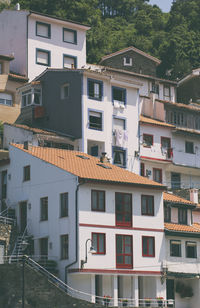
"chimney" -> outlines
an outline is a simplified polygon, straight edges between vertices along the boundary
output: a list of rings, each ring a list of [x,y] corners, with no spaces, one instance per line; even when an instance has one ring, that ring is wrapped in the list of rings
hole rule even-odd
[[[30,150],[31,152],[32,148],[32,144],[30,142],[26,141],[24,141],[24,148],[23,146],[24,150]]]
[[[101,154],[100,161],[101,163],[105,163],[109,162],[109,160],[106,156],[107,153],[106,152],[102,152]]]
[[[15,7],[16,12],[17,11],[20,11],[20,4],[18,2]]]
[[[195,189],[190,189],[190,201],[196,203],[198,203],[198,189],[193,188]]]

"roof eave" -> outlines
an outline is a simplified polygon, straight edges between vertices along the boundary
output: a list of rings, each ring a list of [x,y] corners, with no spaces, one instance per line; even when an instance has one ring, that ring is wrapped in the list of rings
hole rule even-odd
[[[126,185],[136,187],[147,188],[145,189],[152,188],[158,190],[162,190],[162,191],[166,190],[167,187],[163,186],[147,184],[136,183],[128,182],[121,182],[117,181],[103,180],[98,179],[84,178],[79,176],[78,179],[79,179],[79,183],[98,183],[103,184],[118,185]]]

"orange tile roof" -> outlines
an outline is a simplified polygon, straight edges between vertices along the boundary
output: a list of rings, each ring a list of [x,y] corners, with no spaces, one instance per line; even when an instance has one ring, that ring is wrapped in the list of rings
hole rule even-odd
[[[14,124],[7,123],[3,123],[8,125],[10,126],[14,126],[14,127],[23,129],[34,132],[35,133],[49,135],[56,136],[59,135],[53,132],[50,132],[42,129],[31,127],[27,125],[22,124],[18,124],[12,123]]]
[[[166,223],[164,224],[165,230],[171,231],[182,232],[183,232],[200,233],[200,225],[195,223],[196,224],[190,225],[192,226],[188,225],[184,225],[172,223]]]
[[[164,192],[163,195],[163,199],[164,201],[168,201],[174,203],[179,203],[189,205],[193,205],[195,206],[196,204],[188,200],[175,195],[170,193]]]
[[[154,125],[167,127],[171,128],[175,128],[175,126],[171,124],[157,120],[143,116],[141,114],[140,118],[140,122],[146,124],[150,124]]]
[[[200,105],[196,104],[188,105],[176,102],[177,103],[171,102],[173,101],[168,101],[157,99],[155,100],[163,103],[165,103],[163,104],[174,106],[180,108],[187,109],[200,112]]]
[[[24,76],[16,74],[10,73],[9,72],[8,76],[10,80],[16,80],[20,82],[20,81],[23,82],[27,82],[28,80],[28,78]]]
[[[145,186],[158,189],[164,190],[165,188],[162,184],[155,182],[131,172],[123,169],[114,165],[107,163],[101,164],[99,158],[97,158],[81,152],[52,148],[36,147],[34,146],[27,150],[24,149],[22,144],[10,144],[13,146],[29,154],[42,160],[58,167],[68,172],[77,176],[81,179],[84,179],[98,181],[104,181],[112,183],[126,184],[130,184],[136,186]],[[81,155],[87,158],[83,159],[76,155]],[[108,167],[109,169],[102,167],[102,165]]]

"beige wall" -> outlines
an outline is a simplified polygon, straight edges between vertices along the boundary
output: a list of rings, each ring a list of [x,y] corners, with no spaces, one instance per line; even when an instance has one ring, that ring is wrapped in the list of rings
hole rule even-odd
[[[13,106],[9,106],[1,105],[0,103],[0,121],[4,122],[13,123],[14,123],[20,113],[20,98],[18,94],[16,92],[16,88],[20,87],[23,84],[20,82],[12,81],[8,79],[8,75],[4,74],[3,74],[1,75],[0,76],[0,92],[2,93],[11,94],[12,96],[13,102]]]

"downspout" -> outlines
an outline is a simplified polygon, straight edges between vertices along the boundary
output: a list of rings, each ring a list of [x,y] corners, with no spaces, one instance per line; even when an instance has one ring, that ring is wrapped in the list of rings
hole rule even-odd
[[[75,245],[76,253],[75,260],[71,263],[66,266],[65,267],[65,282],[67,285],[67,280],[68,268],[75,264],[76,262],[77,264],[78,258],[78,191],[80,186],[84,184],[84,183],[77,183],[77,185],[75,193]],[[78,180],[76,181],[78,182]]]
[[[139,89],[137,91],[139,92],[137,93],[138,99],[138,154],[139,164],[140,162],[140,137],[141,139],[140,132],[140,112],[141,114],[140,105],[140,98]],[[139,165],[139,169],[140,171],[140,167]]]

